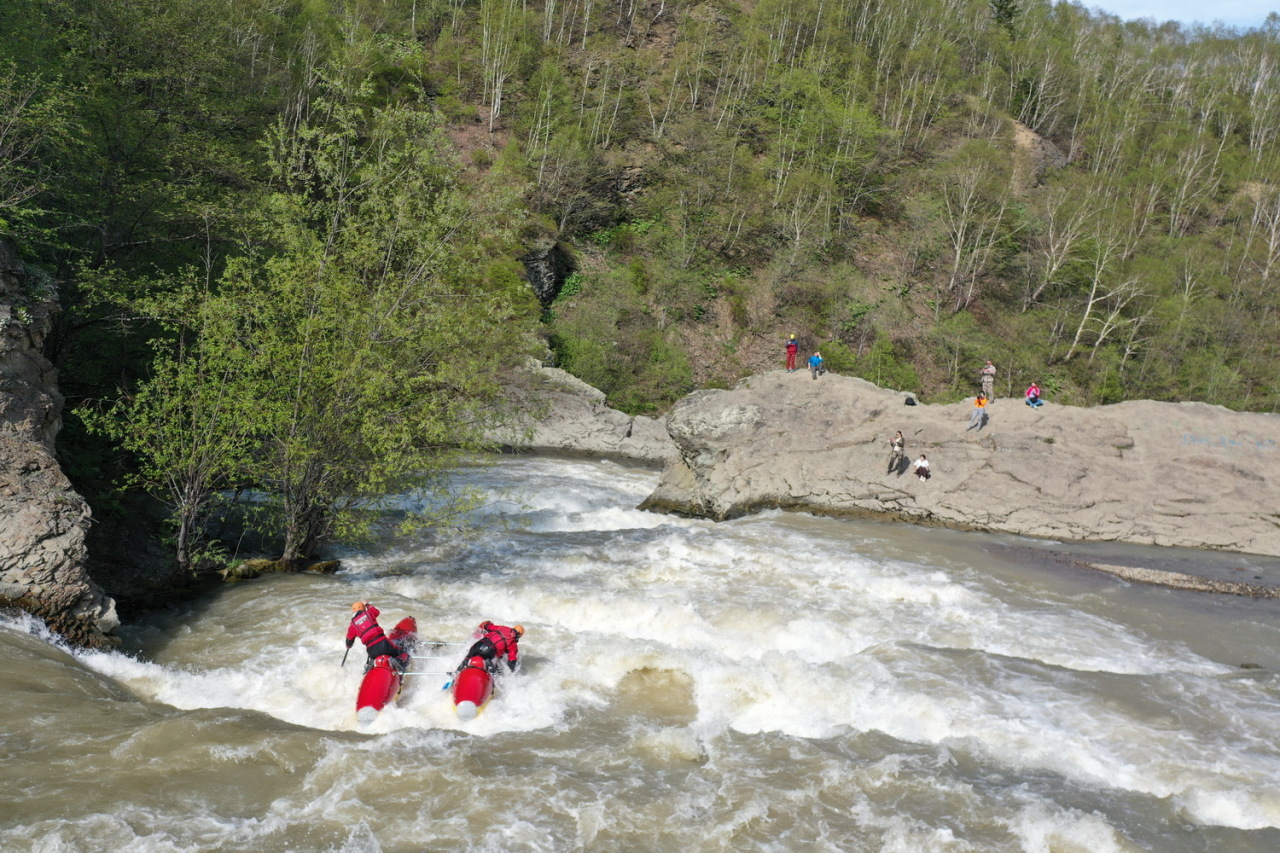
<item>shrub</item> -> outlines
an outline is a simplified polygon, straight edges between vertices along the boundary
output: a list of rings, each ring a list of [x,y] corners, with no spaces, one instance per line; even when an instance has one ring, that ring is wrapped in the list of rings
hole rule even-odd
[[[917,391],[920,385],[920,379],[912,364],[897,349],[893,341],[887,336],[882,335],[875,341],[867,355],[858,359],[857,375],[881,387],[897,390],[906,390]]]

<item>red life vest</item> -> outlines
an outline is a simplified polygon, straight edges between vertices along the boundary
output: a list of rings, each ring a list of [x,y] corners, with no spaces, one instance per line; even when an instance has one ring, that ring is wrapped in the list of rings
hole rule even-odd
[[[517,643],[518,639],[512,628],[489,623],[485,628],[486,632],[484,639],[488,640],[494,647],[496,651],[495,657],[506,655],[509,660],[515,660],[518,653]]]
[[[380,613],[376,607],[370,607],[357,613],[352,619],[347,634],[348,641],[359,638],[366,647],[371,647],[379,642],[387,639],[385,634],[375,619]]]

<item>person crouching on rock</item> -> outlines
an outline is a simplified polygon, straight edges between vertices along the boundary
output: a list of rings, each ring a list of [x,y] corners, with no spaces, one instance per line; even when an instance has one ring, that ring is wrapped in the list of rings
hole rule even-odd
[[[478,656],[485,660],[487,669],[492,673],[496,668],[496,659],[501,656],[505,656],[509,670],[515,672],[519,666],[519,657],[518,642],[525,632],[522,624],[509,627],[495,624],[487,620],[479,624],[479,630],[483,633],[466,654],[462,663],[458,669],[460,670],[474,657]]]
[[[346,635],[346,646],[349,650],[358,637],[366,647],[368,658],[366,665],[366,672],[380,655],[390,656],[402,669],[408,666],[407,656],[393,643],[389,640],[377,621],[380,611],[374,606],[366,602],[358,601],[351,605],[353,615]]]
[[[826,372],[823,358],[819,352],[815,351],[812,356],[808,359],[808,365],[812,379],[816,380],[818,377]]]

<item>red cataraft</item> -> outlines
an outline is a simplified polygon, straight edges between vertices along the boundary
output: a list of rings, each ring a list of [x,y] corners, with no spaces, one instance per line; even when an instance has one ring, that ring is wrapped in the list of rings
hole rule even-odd
[[[402,687],[405,668],[393,657],[384,655],[376,658],[373,664],[366,672],[360,687],[356,704],[358,722],[364,726],[373,722],[381,710],[398,696]],[[406,657],[411,654],[417,639],[416,619],[407,617],[400,621],[388,635],[388,639],[401,650]]]
[[[452,684],[452,697],[458,718],[467,722],[475,718],[492,696],[493,690],[493,676],[486,667],[486,662],[481,656],[474,656],[467,660],[462,669],[455,674]]]

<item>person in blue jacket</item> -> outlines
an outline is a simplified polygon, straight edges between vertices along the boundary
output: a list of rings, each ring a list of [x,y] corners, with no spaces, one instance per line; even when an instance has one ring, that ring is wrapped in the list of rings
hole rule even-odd
[[[819,352],[815,352],[808,360],[808,364],[811,376],[815,381],[818,376],[825,373],[824,360]]]

